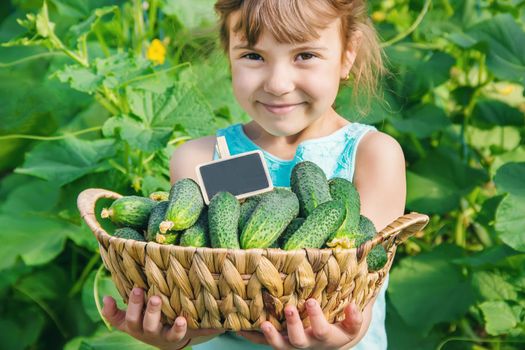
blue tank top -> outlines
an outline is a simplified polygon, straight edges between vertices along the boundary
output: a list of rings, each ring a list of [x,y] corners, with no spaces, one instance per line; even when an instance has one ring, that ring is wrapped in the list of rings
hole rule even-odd
[[[294,158],[290,160],[283,160],[267,152],[254,143],[244,132],[242,124],[236,124],[217,131],[216,136],[225,136],[228,147],[231,155],[256,150],[261,150],[265,157],[272,180],[274,186],[289,187],[292,168],[299,162],[307,160],[314,162],[323,169],[328,179],[335,177],[342,177],[352,181],[353,179],[357,147],[360,140],[368,132],[377,130],[373,126],[357,123],[350,123],[328,136],[304,141],[298,145]],[[378,295],[373,308],[372,319],[366,335],[362,339],[353,349],[362,350],[387,350],[387,340],[385,326],[385,293],[388,283],[388,277]],[[271,347],[252,343],[245,338],[238,336],[233,332],[227,332],[205,343],[193,345],[191,349],[200,350],[240,350],[248,348],[256,350],[271,349]],[[215,152],[214,159],[218,158]]]

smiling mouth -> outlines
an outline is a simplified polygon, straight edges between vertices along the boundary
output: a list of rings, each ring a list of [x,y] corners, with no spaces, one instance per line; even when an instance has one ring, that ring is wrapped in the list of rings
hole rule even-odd
[[[278,115],[286,114],[290,112],[299,106],[303,104],[304,103],[293,104],[273,105],[271,105],[260,102],[268,111],[274,114],[280,114]]]

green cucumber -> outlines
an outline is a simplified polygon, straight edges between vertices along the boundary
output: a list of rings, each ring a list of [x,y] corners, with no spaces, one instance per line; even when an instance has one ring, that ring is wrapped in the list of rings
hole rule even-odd
[[[330,235],[339,228],[344,220],[346,212],[344,204],[337,200],[332,200],[318,205],[313,211],[310,216],[307,217],[303,223],[287,241],[282,249],[287,250],[291,250],[305,248],[321,248]]]
[[[244,227],[240,237],[240,244],[242,249],[259,248],[266,248],[272,245],[291,222],[299,214],[299,202],[297,196],[290,190],[280,188],[276,188],[271,195],[263,197],[258,204]]]
[[[117,228],[112,236],[127,239],[132,239],[138,241],[146,241],[143,235],[136,230],[132,228],[128,227],[125,227],[121,228]]]
[[[219,192],[214,195],[210,201],[208,211],[208,216],[209,230],[211,245],[214,248],[240,248],[238,234],[238,223],[240,215],[240,203],[234,195],[228,192]]]
[[[210,247],[209,231],[208,226],[209,226],[208,219],[208,209],[203,209],[199,218],[195,224],[191,227],[185,230],[182,235],[180,239],[180,243],[178,243],[182,246],[203,247]]]
[[[156,235],[160,233],[159,227],[162,221],[164,221],[165,214],[168,207],[169,203],[166,199],[166,201],[158,202],[155,206],[151,211],[148,222],[148,226],[146,232],[146,237],[147,241],[156,241]]]
[[[290,182],[291,188],[298,198],[300,205],[300,217],[308,217],[317,206],[328,201],[332,200],[329,189],[327,178],[323,170],[313,162],[309,161],[304,161],[296,164],[292,170]]]
[[[335,200],[339,200],[345,205],[346,211],[345,220],[338,230],[332,234],[328,241],[331,242],[337,239],[338,244],[350,248],[355,247],[355,240],[359,232],[360,210],[360,196],[354,185],[349,181],[343,178],[333,178],[328,182],[331,196]]]
[[[301,217],[298,217],[293,219],[282,234],[277,241],[278,247],[284,247],[284,246],[290,237],[298,230],[300,226],[304,223],[305,219]]]
[[[192,226],[197,221],[204,206],[204,201],[198,184],[190,178],[186,178],[178,181],[171,187],[169,198],[169,204],[166,212],[165,219],[160,226],[161,233],[165,233],[170,230],[179,231],[184,230]]]
[[[137,196],[125,196],[114,201],[109,208],[103,208],[101,215],[102,218],[109,218],[114,223],[119,226],[130,227],[136,229],[143,229],[147,227],[150,212],[157,203],[151,199]]]

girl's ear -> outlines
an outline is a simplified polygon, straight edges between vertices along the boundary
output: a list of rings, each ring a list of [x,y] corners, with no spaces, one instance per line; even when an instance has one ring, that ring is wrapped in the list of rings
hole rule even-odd
[[[346,79],[348,76],[357,56],[358,51],[362,42],[363,34],[361,31],[357,30],[358,31],[353,32],[349,43],[343,55],[343,60],[341,68],[341,79]]]

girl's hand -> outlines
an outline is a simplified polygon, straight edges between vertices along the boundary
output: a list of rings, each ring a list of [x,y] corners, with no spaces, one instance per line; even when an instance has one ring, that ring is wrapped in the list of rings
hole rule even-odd
[[[279,350],[300,348],[301,349],[340,349],[345,346],[357,337],[360,331],[363,320],[363,316],[357,307],[353,304],[348,305],[344,310],[345,314],[345,320],[335,324],[329,324],[321,310],[320,306],[315,299],[310,299],[305,303],[311,326],[305,329],[295,306],[287,306],[285,309],[288,336],[283,336],[270,322],[266,321],[261,324],[263,335],[256,331],[243,331],[239,332],[240,335],[255,343],[271,345],[274,349],[279,349]]]
[[[143,290],[135,287],[130,295],[127,311],[117,309],[115,300],[109,296],[103,297],[104,305],[102,313],[112,326],[126,333],[143,342],[154,346],[160,349],[173,350],[177,350],[186,346],[190,340],[194,344],[206,341],[225,331],[222,330],[208,329],[188,330],[185,318],[181,316],[176,319],[172,327],[164,326],[160,323],[161,315],[161,298],[157,296],[152,296],[148,301],[145,312],[143,312],[144,294]]]

